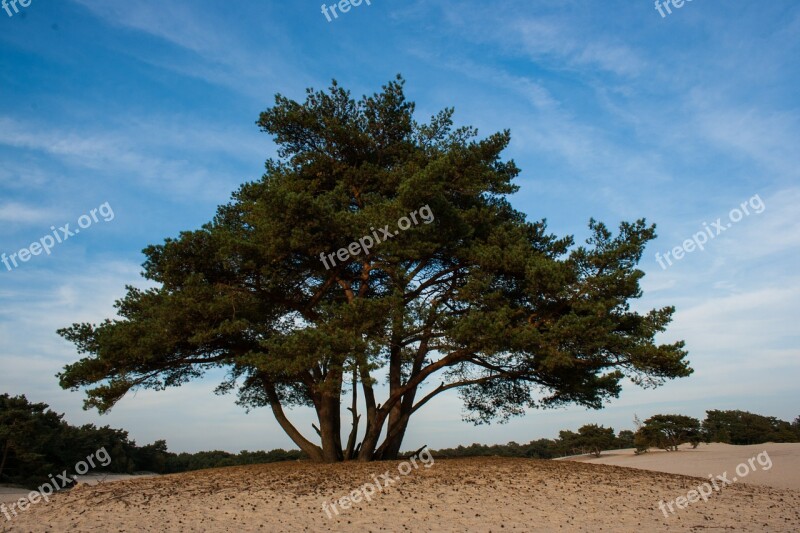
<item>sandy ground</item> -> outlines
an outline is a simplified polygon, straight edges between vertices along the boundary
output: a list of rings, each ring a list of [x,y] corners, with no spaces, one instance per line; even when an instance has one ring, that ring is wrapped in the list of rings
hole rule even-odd
[[[4,486],[0,486],[0,503],[7,503],[11,502],[16,501],[21,497],[26,496],[30,491],[12,487]]]
[[[24,532],[53,531],[237,531],[399,531],[696,531],[709,529],[747,531],[800,531],[800,491],[737,483],[726,487],[705,501],[700,500],[666,518],[658,508],[659,500],[672,501],[702,483],[702,479],[619,467],[578,462],[490,458],[437,460],[428,468],[420,467],[401,477],[397,462],[321,465],[297,462],[227,468],[78,487],[21,513],[11,521],[1,521],[4,531]],[[363,500],[327,517],[322,502],[337,500],[376,478],[384,485],[397,477],[397,483],[378,492],[369,501]]]
[[[95,484],[138,478],[151,477],[156,474],[133,475],[121,474],[86,474],[88,475],[75,476],[78,482],[90,485],[97,485]],[[32,491],[16,487],[0,485],[0,503],[10,503],[18,501],[22,497],[27,497]],[[2,519],[3,515],[0,515],[0,519]]]
[[[124,480],[145,478],[158,476],[155,474],[137,474],[133,475],[125,474],[89,474],[83,475],[75,476],[78,482],[90,485],[96,485],[101,483],[105,483]]]
[[[651,450],[645,454],[635,455],[633,449],[606,451],[598,458],[584,456],[567,458],[568,460],[627,467],[669,473],[701,477],[716,476],[727,472],[729,480],[736,476],[736,482],[763,485],[773,487],[800,490],[800,443],[770,443],[747,446],[735,446],[724,444],[714,443],[709,445],[701,444],[694,450],[689,445],[683,446],[676,452],[668,452],[661,450]],[[737,475],[736,469],[743,463],[748,467],[740,467],[739,473],[747,472],[745,476]],[[761,456],[762,463],[758,463],[758,457],[763,451],[767,454]],[[751,467],[748,462],[751,458],[756,458]]]

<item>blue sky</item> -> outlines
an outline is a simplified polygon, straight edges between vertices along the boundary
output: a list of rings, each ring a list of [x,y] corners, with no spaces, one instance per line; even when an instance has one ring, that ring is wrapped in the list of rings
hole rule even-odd
[[[111,317],[126,284],[145,286],[140,276],[143,248],[208,221],[240,183],[261,177],[264,161],[276,154],[273,142],[254,125],[259,113],[271,105],[276,92],[302,100],[305,87],[325,88],[334,77],[357,96],[372,92],[401,72],[422,121],[444,107],[455,106],[457,123],[475,125],[482,135],[509,128],[514,139],[506,155],[523,169],[512,203],[532,219],[547,218],[552,232],[584,238],[590,216],[612,225],[642,217],[658,224],[658,236],[642,259],[644,297],[634,305],[639,309],[676,305],[675,321],[661,341],[686,340],[695,375],[649,391],[630,385],[602,412],[573,408],[532,412],[505,425],[475,427],[462,421],[457,395],[439,397],[416,416],[405,440],[405,448],[533,440],[590,422],[631,429],[633,417],[673,411],[702,418],[706,409],[743,409],[792,420],[800,414],[800,354],[796,310],[800,297],[800,5],[792,0],[765,2],[696,0],[662,18],[651,1],[519,1],[371,0],[328,23],[318,1],[211,1],[35,0],[10,18],[0,9],[0,253],[13,254],[69,222],[75,230],[80,218],[107,202],[113,212],[53,248],[10,269],[0,263],[0,390],[50,404],[71,422],[123,427],[141,444],[165,437],[173,451],[264,449],[292,446],[266,409],[246,414],[230,396],[213,396],[219,375],[165,392],[142,391],[126,398],[105,417],[81,409],[83,394],[60,390],[54,375],[78,354],[54,332],[58,327]],[[655,260],[721,218],[725,231],[665,269]],[[763,206],[728,227],[730,211],[757,195]],[[311,412],[293,411],[298,427],[310,431]]]

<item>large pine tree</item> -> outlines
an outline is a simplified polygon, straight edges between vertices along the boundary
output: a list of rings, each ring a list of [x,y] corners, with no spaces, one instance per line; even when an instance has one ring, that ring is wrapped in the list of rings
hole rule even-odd
[[[623,376],[645,386],[691,374],[682,342],[658,346],[653,339],[671,321],[672,307],[641,314],[630,311],[629,300],[640,296],[638,261],[655,228],[642,221],[621,224],[617,236],[600,223],[590,221],[592,236],[583,247],[547,233],[544,221],[530,222],[507,201],[519,168],[500,157],[511,139],[508,131],[480,139],[473,127],[454,128],[451,108],[420,124],[398,78],[379,93],[356,100],[335,82],[326,93],[309,90],[303,104],[278,95],[274,106],[261,114],[258,125],[279,144],[279,158],[268,162],[262,179],[242,186],[209,224],[147,249],[144,276],[159,286],[145,291],[131,287],[117,306],[119,317],[97,325],[77,324],[58,332],[87,356],[66,368],[59,377],[64,388],[88,388],[86,405],[105,412],[132,389],[178,386],[217,366],[230,370],[220,390],[238,389],[239,402],[246,407],[269,406],[283,429],[313,460],[325,461],[397,458],[411,415],[439,393],[458,388],[469,419],[477,423],[523,414],[526,408],[573,403],[595,408],[619,394]],[[298,405],[314,407],[319,421],[313,440],[292,424],[284,408]],[[386,239],[365,253],[335,255],[367,234]],[[431,215],[388,239],[380,228],[396,229],[398,220],[414,211]],[[354,397],[349,409],[350,436],[343,446],[342,395],[352,389]],[[377,398],[376,384],[386,381],[387,397]]]

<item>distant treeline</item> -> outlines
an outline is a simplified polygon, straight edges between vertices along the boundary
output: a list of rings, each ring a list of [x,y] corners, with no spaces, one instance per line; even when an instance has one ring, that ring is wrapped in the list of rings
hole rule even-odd
[[[740,445],[758,444],[766,442],[800,442],[800,415],[793,423],[734,409],[729,411],[709,410],[705,421],[682,415],[654,415],[643,422],[635,418],[636,431],[622,430],[615,434],[613,429],[592,424],[583,426],[576,431],[561,430],[557,439],[538,439],[525,444],[513,442],[503,445],[488,445],[476,444],[432,451],[435,457],[499,456],[508,457],[523,457],[549,459],[571,455],[588,454],[598,455],[604,450],[627,448],[635,448],[638,453],[644,453],[650,448],[658,448],[672,451],[685,442],[697,446],[701,442],[716,442]]]
[[[102,471],[116,473],[151,472],[165,474],[210,468],[304,459],[304,454],[298,450],[244,451],[237,454],[220,451],[175,454],[168,451],[166,441],[160,440],[142,447],[130,440],[126,431],[91,425],[71,426],[43,403],[31,403],[23,396],[12,397],[4,393],[0,398],[0,482],[34,487],[64,470],[71,474],[74,466],[101,448],[105,448],[112,460]],[[674,449],[681,443],[720,442],[735,444],[757,444],[765,442],[800,442],[800,416],[792,423],[742,411],[725,411],[711,410],[704,421],[680,415],[656,415],[642,422],[635,418],[637,431],[622,430],[615,434],[614,429],[592,424],[583,426],[576,431],[561,430],[557,439],[538,439],[525,444],[486,445],[476,444],[432,451],[435,457],[500,456],[548,459],[569,455],[592,453],[619,448],[637,448],[641,453],[651,447]]]
[[[800,415],[791,423],[772,417],[763,416],[743,411],[726,411],[712,410],[707,412],[707,417],[702,425],[703,441],[708,442],[720,442],[740,445],[759,444],[765,442],[800,442]]]
[[[56,475],[64,470],[73,475],[73,467],[101,448],[105,448],[111,458],[111,463],[102,471],[116,473],[152,472],[163,474],[217,467],[295,460],[304,457],[300,451],[279,450],[250,452],[246,451],[236,454],[220,451],[176,454],[168,451],[166,442],[162,440],[141,447],[129,439],[127,431],[91,425],[71,426],[63,420],[63,415],[55,413],[45,403],[31,403],[23,396],[12,397],[4,393],[0,398],[0,483],[15,484],[33,488],[48,480],[48,475]]]
[[[164,443],[164,456],[163,468],[159,469],[157,464],[151,471],[159,473],[173,473],[212,468],[242,465],[270,463],[284,461],[306,459],[305,454],[298,450],[289,450],[277,449],[269,451],[242,451],[237,454],[221,451],[208,451],[192,453],[176,453],[166,452],[166,444],[164,440],[156,443]]]
[[[634,447],[634,432],[629,430],[621,430],[616,436],[613,429],[595,425],[585,425],[576,432],[565,430],[559,431],[559,437],[555,439],[548,439],[544,438],[531,441],[526,444],[520,444],[512,441],[507,444],[486,445],[474,443],[468,446],[435,450],[431,452],[434,457],[441,458],[447,458],[485,456],[518,457],[544,459],[549,459],[571,455],[594,453],[598,453],[603,450]]]

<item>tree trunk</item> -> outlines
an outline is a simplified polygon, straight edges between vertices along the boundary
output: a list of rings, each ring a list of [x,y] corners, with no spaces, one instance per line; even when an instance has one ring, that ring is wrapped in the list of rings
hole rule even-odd
[[[402,349],[401,342],[403,330],[404,308],[400,305],[395,311],[392,321],[392,333],[390,344],[389,376],[390,396],[394,395],[402,386]],[[388,419],[387,438],[391,434],[393,429],[398,427],[401,423],[401,419],[403,415],[403,401],[399,400],[390,409]],[[385,459],[389,457],[384,456],[385,450],[380,448],[376,459]],[[402,287],[399,296],[398,294],[399,301],[402,301]]]
[[[320,425],[319,430],[322,443],[322,454],[324,462],[336,462],[344,460],[341,442],[340,405],[339,398],[325,395],[320,400],[317,412]]]
[[[353,420],[352,427],[348,440],[347,447],[345,453],[345,460],[350,460],[354,458],[358,428],[360,417],[357,412],[358,386],[358,368],[354,366],[353,373],[353,393],[352,404],[349,409],[351,412]]]
[[[385,460],[394,460],[398,458],[402,444],[408,425],[413,408],[417,390],[417,387],[413,387],[403,395],[402,400],[396,403],[397,413],[394,418],[390,416],[389,425],[385,442],[378,448],[378,458]],[[392,413],[396,413],[393,408]]]
[[[375,399],[374,391],[371,384],[371,378],[365,366],[359,365],[359,372],[366,406],[365,431],[365,440],[371,433],[373,426],[378,418],[378,410]],[[361,455],[364,445],[363,441],[357,448],[356,456],[359,460],[363,460]]]
[[[357,460],[364,462],[372,461],[375,457],[375,452],[382,429],[384,423],[386,418],[387,412],[381,409],[376,409],[374,419],[368,419],[368,430],[365,435]]]
[[[402,412],[401,417],[395,421],[394,425],[390,424],[387,430],[387,435],[383,443],[377,448],[376,457],[382,460],[394,460],[398,458],[409,420],[409,416]]]
[[[387,432],[387,436],[384,442],[377,450],[377,457],[386,460],[394,460],[398,458],[402,444],[414,406],[418,385],[411,388],[404,393],[401,400],[396,403],[391,410]],[[435,319],[435,315],[431,315],[426,322],[425,334],[421,341],[416,353],[409,381],[417,376],[421,371],[428,349],[431,332]],[[392,392],[401,386],[399,358],[399,350],[398,352],[396,375],[395,380],[391,385]],[[403,324],[401,320],[393,325],[398,328],[398,336]],[[402,312],[398,316],[402,316]],[[390,372],[390,380],[392,375]]]

